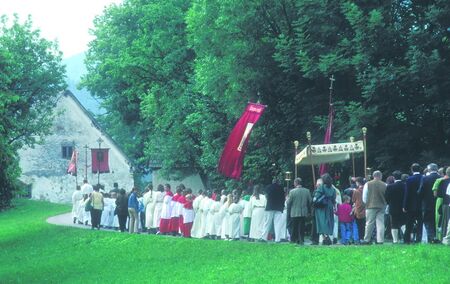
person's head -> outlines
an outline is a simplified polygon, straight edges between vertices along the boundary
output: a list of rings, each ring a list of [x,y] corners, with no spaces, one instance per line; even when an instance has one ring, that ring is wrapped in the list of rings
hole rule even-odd
[[[274,177],[272,180],[272,184],[278,184],[279,182],[277,177]]]
[[[427,168],[428,172],[437,172],[438,170],[438,165],[434,163],[431,163],[427,165]]]
[[[100,188],[99,186],[94,186],[93,189],[94,191],[99,192]]]
[[[121,190],[119,191],[121,195],[126,195],[126,193],[125,189],[121,188],[123,189],[119,189]]]
[[[326,173],[322,175],[321,178],[323,182],[323,184],[329,187],[331,186],[333,181],[331,175],[330,175],[327,173]]]
[[[393,176],[395,180],[401,180],[402,173],[400,172],[402,171],[396,170],[393,172],[392,171],[392,176]]]
[[[302,179],[298,177],[299,178],[295,178],[294,181],[294,186],[296,187],[300,187],[302,184]]]
[[[203,195],[203,191],[201,188],[198,192],[199,197],[201,195]]]
[[[162,192],[164,191],[164,186],[161,184],[160,183],[157,187],[157,191]]]
[[[183,189],[181,186],[177,186],[176,191],[177,194],[181,194]]]
[[[116,190],[118,188],[118,184],[119,183],[115,182],[114,181],[113,186]]]
[[[377,180],[381,180],[382,179],[382,175],[381,171],[377,170],[378,171],[373,172],[373,178]]]
[[[164,188],[166,192],[171,191],[171,187],[170,184],[166,183],[164,186]]]
[[[447,167],[445,172],[448,177],[450,177],[450,166],[448,167]]]
[[[317,179],[316,183],[316,187],[320,187],[318,186],[323,185],[323,181],[322,178],[318,178],[320,179]]]
[[[343,198],[343,203],[350,203],[351,198],[347,195],[344,195]]]
[[[146,188],[147,191],[153,191],[153,185],[152,184],[148,184]]]
[[[84,184],[88,183],[87,179],[84,179],[83,182]]]
[[[257,197],[255,198],[259,200],[260,198],[261,190],[261,186],[259,185],[255,185],[253,189],[253,196]]]
[[[81,190],[81,188],[78,184],[76,187],[76,190]]]
[[[179,186],[181,189],[181,190],[185,190],[186,188],[184,184],[182,183],[180,183]]]
[[[421,170],[421,168],[419,164],[417,163],[413,163],[411,166],[411,172],[413,173],[422,171]]]
[[[138,188],[134,186],[131,191],[133,193],[137,194],[138,190]]]
[[[185,190],[187,194],[191,194],[192,196],[192,189],[190,188],[188,188]]]
[[[409,175],[407,174],[402,174],[401,176],[401,180],[404,181],[406,181],[408,179]]]
[[[388,176],[386,179],[386,183],[388,184],[392,184],[396,181],[395,180],[394,176]]]
[[[356,177],[355,182],[356,182],[356,186],[359,187],[363,186],[364,184],[364,178],[362,177]]]

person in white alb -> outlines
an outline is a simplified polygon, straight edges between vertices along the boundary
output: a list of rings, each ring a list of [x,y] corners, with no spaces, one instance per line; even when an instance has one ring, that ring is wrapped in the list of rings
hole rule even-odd
[[[228,210],[229,214],[229,228],[230,232],[229,239],[232,240],[238,240],[240,239],[241,219],[241,214],[244,208],[239,202],[240,196],[238,195],[233,195],[233,203],[229,206]]]
[[[211,199],[210,208],[209,213],[208,211],[207,226],[207,235],[209,235],[209,238],[214,239],[221,235],[220,234],[219,230],[216,225],[216,215],[218,215],[221,207],[220,200],[220,195],[215,195],[216,199],[215,201]]]
[[[202,213],[200,205],[204,197],[203,193],[205,192],[199,190],[199,194],[193,201],[194,219],[191,231],[191,237],[194,238],[201,238],[200,233],[201,233],[202,219]]]
[[[151,185],[150,184],[147,188],[147,192],[143,195],[143,202],[145,209],[145,227],[150,234],[151,229],[153,226],[153,216],[155,203],[153,201],[153,189]]]
[[[250,230],[249,238],[253,240],[257,240],[261,237],[264,232],[264,221],[266,202],[267,204],[266,197],[261,192],[261,185],[255,185],[253,194],[250,199],[249,204],[251,217]]]
[[[153,216],[152,226],[151,233],[155,233],[159,232],[159,228],[163,203],[164,197],[165,196],[164,192],[164,188],[162,184],[157,185],[157,189],[153,198],[154,207]]]
[[[83,180],[83,184],[81,187],[81,191],[83,195],[83,199],[82,206],[85,206],[89,199],[89,198],[93,191],[93,186],[88,183],[87,179],[85,179]],[[89,225],[87,224],[91,222],[91,212],[89,211],[83,210],[83,220],[85,225]]]
[[[80,205],[83,199],[83,195],[79,186],[77,186],[72,196],[72,217],[74,225],[78,220],[78,222],[82,222],[82,220],[80,217]]]

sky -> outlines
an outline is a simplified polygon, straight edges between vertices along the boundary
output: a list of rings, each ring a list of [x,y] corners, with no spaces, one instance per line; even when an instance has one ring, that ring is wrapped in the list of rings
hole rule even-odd
[[[63,59],[86,51],[88,43],[94,38],[89,35],[89,29],[93,28],[93,21],[96,15],[100,15],[106,6],[114,3],[119,4],[123,0],[0,0],[0,15],[6,15],[12,19],[14,12],[19,15],[20,22],[24,22],[28,15],[32,15],[33,27],[41,30],[41,36],[52,41],[58,40],[60,50],[63,52]]]

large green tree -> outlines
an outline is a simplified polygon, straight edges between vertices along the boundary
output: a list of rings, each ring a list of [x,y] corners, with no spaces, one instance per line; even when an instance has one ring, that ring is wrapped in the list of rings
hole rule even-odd
[[[104,98],[109,113],[106,120],[115,130],[115,136],[126,142],[135,158],[145,165],[154,160],[158,161],[166,173],[176,173],[181,166],[188,166],[200,172],[204,180],[217,184],[226,180],[216,172],[217,162],[228,135],[247,102],[259,100],[269,106],[252,134],[245,162],[244,181],[267,182],[272,175],[293,168],[293,140],[300,140],[302,148],[306,143],[305,132],[312,131],[314,144],[322,142],[328,111],[329,76],[335,75],[334,105],[336,110],[333,142],[347,141],[350,136],[361,137],[361,126],[369,127],[369,166],[382,169],[405,168],[414,160],[443,162],[448,159],[449,127],[449,47],[450,7],[447,1],[388,1],[266,0],[238,1],[194,0],[148,1],[128,0],[121,5],[109,7],[97,20],[87,62],[89,71],[83,83],[95,94]]]
[[[42,137],[48,134],[52,122],[53,110],[58,94],[65,88],[65,70],[61,62],[61,55],[56,44],[40,37],[39,30],[33,30],[31,18],[21,24],[16,16],[11,22],[5,17],[1,17],[0,24],[0,166],[1,170],[0,177],[0,209],[9,206],[13,193],[17,188],[17,178],[20,174],[18,163],[17,150],[26,145],[31,146],[40,141]]]

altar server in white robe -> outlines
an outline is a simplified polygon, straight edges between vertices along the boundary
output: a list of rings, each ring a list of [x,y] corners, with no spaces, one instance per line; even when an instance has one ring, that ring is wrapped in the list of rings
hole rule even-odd
[[[212,203],[212,201],[211,197],[212,193],[209,191],[207,191],[202,200],[200,206],[202,212],[202,216],[201,220],[202,220],[200,232],[200,238],[202,238],[206,236],[207,235],[208,217],[209,211],[211,207]]]
[[[81,201],[80,205],[82,209],[82,221],[85,225],[89,225],[91,222],[91,215],[90,211],[86,211],[85,208],[86,208],[86,204],[89,202],[90,198],[85,195],[82,196],[84,196],[82,201]]]
[[[192,237],[191,236],[191,232],[194,219],[193,201],[194,197],[192,194],[192,191],[189,187],[186,191],[185,201],[183,205],[182,216],[183,214],[183,220],[182,233],[183,237],[188,238]]]
[[[221,207],[220,200],[220,195],[215,195],[216,199],[215,201],[211,199],[210,208],[208,215],[207,224],[207,233],[211,239],[216,239],[220,234],[215,221],[216,217],[214,216],[218,215]]]
[[[202,211],[200,206],[202,201],[204,198],[203,191],[199,191],[199,196],[196,197],[193,201],[194,219],[191,231],[191,237],[194,238],[201,238],[202,217]]]
[[[164,195],[164,188],[162,184],[159,184],[155,193],[153,197],[153,209],[154,207],[153,214],[153,220],[151,226],[153,232],[158,232],[160,223],[162,207],[165,193]]]
[[[239,240],[240,238],[241,218],[241,214],[244,208],[240,203],[239,205],[239,195],[235,195],[233,196],[234,202],[229,206],[228,210],[229,214],[229,228],[230,232],[229,239],[232,240]]]
[[[143,203],[145,207],[145,226],[148,232],[150,233],[150,231],[153,226],[153,216],[155,205],[153,201],[153,190],[152,186],[148,186],[148,190],[143,196]]]
[[[108,206],[110,198],[109,199],[108,195],[104,195],[103,201],[104,205],[103,209],[101,213],[100,224],[101,227],[106,227],[106,224],[108,220],[109,210]]]
[[[172,193],[170,184],[165,184],[164,188],[165,190],[165,195],[163,201],[163,206],[161,211],[161,215],[160,226],[159,230],[161,234],[169,234],[170,232],[170,224],[172,207],[172,203],[173,193]]]
[[[222,200],[222,196],[221,199],[219,202],[220,206],[219,210],[214,216],[214,230],[216,234],[216,239],[218,239],[222,238],[222,225],[226,212],[228,206],[227,206],[226,202],[227,198],[225,197],[226,198]]]
[[[266,205],[267,201],[265,195],[261,193],[262,189],[260,185],[255,185],[253,194],[250,199],[249,204],[250,204],[251,218],[250,231],[249,238],[254,240],[258,240],[264,232],[265,210]]]
[[[231,229],[230,228],[230,224],[229,219],[230,221],[230,215],[228,210],[230,206],[233,202],[233,196],[232,194],[228,194],[226,200],[226,201],[224,204],[224,215],[222,223],[221,232],[221,238],[225,240],[228,240],[230,236]]]
[[[83,199],[83,195],[80,187],[78,186],[77,185],[76,189],[72,195],[72,217],[74,225],[78,220],[78,222],[82,222],[82,217],[80,217],[81,207],[80,205]]]

